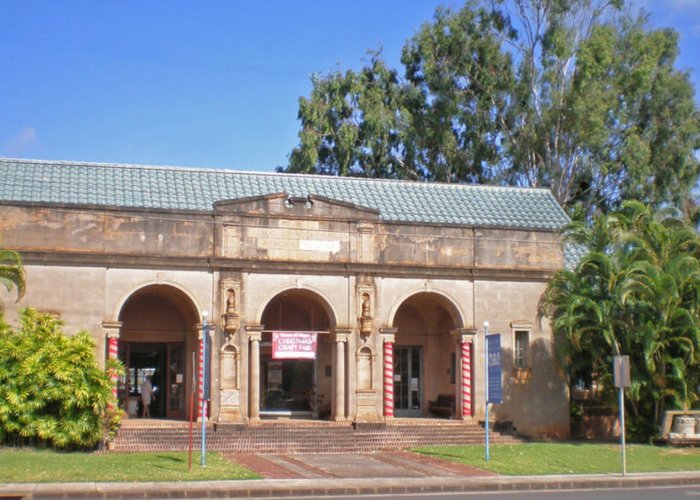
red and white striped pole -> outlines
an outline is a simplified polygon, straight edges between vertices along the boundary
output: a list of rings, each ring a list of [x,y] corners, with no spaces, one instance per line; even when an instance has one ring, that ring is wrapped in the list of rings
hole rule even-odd
[[[108,335],[108,356],[110,360],[118,360],[118,337],[114,335]],[[111,378],[112,389],[113,401],[117,402],[117,384],[118,378],[117,374],[115,370],[111,370],[110,378]]]
[[[384,416],[391,419],[394,415],[394,379],[393,356],[393,341],[385,339],[384,344]]]
[[[471,343],[463,340],[461,343],[461,356],[462,378],[461,382],[462,386],[462,418],[472,417],[471,392]]]

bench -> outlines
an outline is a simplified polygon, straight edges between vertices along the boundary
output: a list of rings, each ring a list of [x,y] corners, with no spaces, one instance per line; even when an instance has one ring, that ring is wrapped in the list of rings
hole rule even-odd
[[[434,414],[439,416],[448,418],[454,415],[455,409],[455,395],[450,395],[440,394],[435,401],[429,401],[429,411]]]

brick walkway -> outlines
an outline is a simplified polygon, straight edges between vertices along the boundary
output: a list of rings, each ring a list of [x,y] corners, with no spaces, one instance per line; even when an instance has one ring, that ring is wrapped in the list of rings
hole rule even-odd
[[[372,478],[459,477],[473,477],[494,476],[495,474],[471,467],[405,451],[359,454],[340,453],[336,454],[296,454],[292,455],[274,454],[257,455],[249,454],[226,454],[227,458],[258,473],[265,479],[277,479]]]

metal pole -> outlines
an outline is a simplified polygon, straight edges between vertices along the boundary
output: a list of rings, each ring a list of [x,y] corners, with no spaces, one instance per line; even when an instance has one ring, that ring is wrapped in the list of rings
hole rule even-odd
[[[190,401],[189,434],[188,468],[188,471],[191,471],[192,467],[193,439],[193,430],[194,408],[194,395],[196,388],[196,381],[195,368],[196,364],[195,359],[195,353],[193,350],[192,355],[192,373],[191,390]]]
[[[487,340],[489,323],[485,320],[484,325],[484,354],[485,394],[485,460],[488,462],[490,458],[489,439],[489,413],[488,390],[488,344]]]
[[[201,410],[201,465],[202,467],[206,466],[206,458],[205,460],[206,451],[206,395],[202,393]],[[207,383],[204,379],[206,376],[207,350],[208,324],[207,326],[207,315],[205,314],[203,318],[203,337],[202,341],[203,345],[202,367],[203,387]]]
[[[624,387],[621,386],[619,389],[619,407],[620,415],[621,437],[621,447],[622,469],[622,475],[625,476],[626,474],[626,461],[625,438],[625,421],[624,398]]]

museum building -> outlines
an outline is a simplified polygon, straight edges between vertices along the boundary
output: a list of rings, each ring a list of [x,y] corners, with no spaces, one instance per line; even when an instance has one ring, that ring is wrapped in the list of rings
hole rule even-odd
[[[246,424],[260,419],[295,418],[378,423],[389,419],[441,417],[484,420],[484,329],[501,336],[503,403],[492,406],[495,419],[511,421],[521,434],[540,437],[568,436],[568,393],[553,360],[550,325],[539,319],[537,305],[549,278],[565,264],[559,231],[569,220],[549,190],[187,168],[9,159],[0,159],[0,234],[3,247],[20,252],[25,264],[28,291],[18,303],[11,294],[3,295],[8,322],[16,323],[19,309],[30,306],[59,316],[69,334],[85,329],[93,334],[100,358],[119,357],[127,371],[117,385],[120,403],[132,418],[140,416],[139,394],[146,377],[151,377],[157,393],[150,414],[161,419],[188,420],[190,397],[198,394],[199,342],[206,331],[212,347],[205,376],[210,387],[208,417],[213,422]]]

